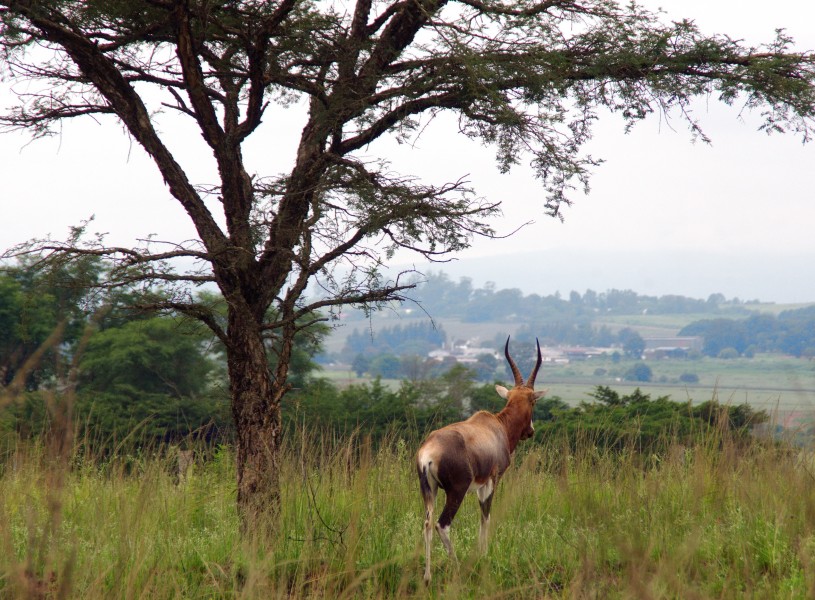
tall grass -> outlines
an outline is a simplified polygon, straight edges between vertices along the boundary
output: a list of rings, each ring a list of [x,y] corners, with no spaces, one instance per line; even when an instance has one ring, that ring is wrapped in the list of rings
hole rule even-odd
[[[664,456],[644,458],[633,451],[599,452],[588,438],[575,449],[555,439],[522,449],[496,491],[489,551],[483,556],[476,551],[478,521],[477,501],[468,498],[453,524],[452,537],[458,560],[449,561],[438,542],[434,544],[432,585],[426,590],[422,582],[422,511],[412,460],[417,441],[393,435],[375,449],[363,434],[340,438],[302,430],[290,437],[283,456],[281,529],[274,543],[266,546],[239,537],[235,509],[234,458],[229,448],[216,448],[179,482],[171,453],[95,457],[87,451],[56,455],[46,443],[20,443],[6,449],[0,469],[0,597],[109,598],[460,598],[465,597],[560,598],[695,598],[720,597],[815,598],[815,466],[812,456],[761,442],[748,446],[729,440],[727,432],[709,433],[694,446],[676,446]]]

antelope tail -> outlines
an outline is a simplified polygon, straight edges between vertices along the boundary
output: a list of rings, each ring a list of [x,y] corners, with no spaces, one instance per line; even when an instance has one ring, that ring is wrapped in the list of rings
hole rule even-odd
[[[428,468],[433,461],[424,464],[419,472],[420,489],[423,497],[428,498],[432,493],[432,489],[429,482],[428,477]]]

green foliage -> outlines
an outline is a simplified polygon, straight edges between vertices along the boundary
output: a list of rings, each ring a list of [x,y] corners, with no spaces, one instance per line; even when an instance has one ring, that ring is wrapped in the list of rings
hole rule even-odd
[[[645,456],[665,453],[673,444],[693,445],[699,437],[705,438],[724,423],[731,432],[734,440],[749,442],[751,428],[766,422],[770,417],[763,411],[756,411],[748,405],[724,406],[713,400],[697,405],[672,401],[667,395],[653,399],[638,388],[630,394],[622,395],[607,386],[597,386],[591,396],[596,401],[571,408],[563,406],[553,410],[553,418],[538,424],[536,428],[536,439],[549,439],[566,440],[572,449],[587,441],[604,450],[636,452]]]
[[[497,394],[494,385],[482,385],[472,390],[470,398],[470,406],[473,412],[483,410],[494,413],[499,412],[505,406],[506,401]]]
[[[101,331],[91,337],[81,357],[77,409],[81,418],[104,435],[121,438],[138,426],[145,440],[166,440],[184,437],[204,426],[215,422],[222,429],[226,424],[225,397],[210,390],[209,374],[214,370],[213,361],[204,354],[206,340],[194,335],[186,321],[167,317],[156,317],[151,319],[135,321]]]
[[[7,386],[23,364],[34,356],[26,382],[27,391],[5,399],[0,406],[0,429],[6,436],[37,437],[60,425],[54,419],[72,418],[75,426],[112,445],[131,434],[143,445],[186,437],[192,432],[211,438],[229,438],[231,431],[223,347],[206,327],[176,315],[154,316],[137,309],[148,296],[153,300],[165,294],[165,290],[136,290],[127,287],[91,290],[100,273],[111,266],[97,258],[88,261],[44,263],[35,269],[26,263],[4,269],[0,279],[0,384]],[[313,357],[320,351],[327,327],[319,323],[296,335],[291,362],[291,383],[301,386],[318,367]],[[204,292],[197,299],[225,321],[225,304],[220,296]],[[53,388],[74,388],[77,393],[70,395],[70,408],[55,404]],[[275,340],[270,340],[270,368],[274,368]],[[37,358],[36,353],[45,345],[46,352]],[[76,366],[77,380],[69,372]]]
[[[557,396],[545,396],[536,403],[533,413],[533,421],[537,422],[542,421],[552,421],[556,419],[561,412],[569,409],[569,405]]]
[[[695,384],[699,382],[699,378],[698,374],[685,372],[679,376],[679,380],[684,383]]]
[[[341,390],[324,380],[315,380],[291,397],[284,408],[284,417],[290,424],[302,422],[339,433],[348,433],[357,429],[379,441],[390,431],[410,432],[420,437],[432,429],[464,418],[477,410],[499,411],[506,404],[498,395],[493,385],[476,386],[474,371],[461,365],[456,365],[434,379],[403,380],[398,389],[390,389],[378,378],[369,384],[355,384]]]
[[[122,326],[98,332],[89,341],[80,359],[80,392],[115,392],[129,388],[151,393],[180,396],[190,396],[201,392],[206,384],[206,379],[211,366],[201,351],[203,340],[195,338],[182,320],[164,317],[156,317],[152,319],[127,323]]]
[[[693,444],[694,437],[726,424],[735,439],[748,440],[752,428],[767,421],[769,416],[746,405],[724,406],[713,400],[692,407],[688,402],[673,402],[668,395],[653,399],[638,388],[630,394],[622,395],[608,386],[597,386],[591,395],[594,402],[571,407],[556,396],[539,399],[533,415],[539,444],[551,439],[566,440],[573,448],[586,438],[598,447],[613,451],[632,450],[646,454],[664,452],[671,443]],[[390,390],[377,379],[372,384],[352,385],[342,391],[324,381],[315,381],[299,394],[284,412],[289,423],[306,423],[341,435],[357,430],[380,442],[389,432],[396,431],[421,437],[432,429],[461,419],[479,410],[499,412],[506,402],[499,397],[492,384],[476,385],[472,371],[459,366],[437,379],[402,383],[398,390]]]
[[[629,328],[624,328],[619,332],[618,337],[622,344],[623,352],[627,357],[637,359],[641,358],[645,348],[645,342],[639,333]]]
[[[624,399],[620,397],[619,393],[607,386],[597,386],[591,395],[595,400],[608,406],[618,406],[627,403]],[[638,387],[636,393],[640,392]]]
[[[87,258],[76,262],[35,265],[25,259],[15,265],[0,267],[0,385],[8,385],[27,361],[44,351],[25,378],[25,388],[35,390],[67,371],[67,356],[60,348],[69,355],[81,338],[89,317],[98,306],[90,288],[98,279],[104,267],[99,259]]]
[[[717,400],[710,400],[693,407],[693,413],[694,417],[702,420],[710,425],[722,425],[737,432],[745,432],[750,428],[768,421],[769,417],[764,410],[757,411],[747,404],[722,406]]]
[[[51,429],[54,415],[53,404],[54,395],[43,391],[25,391],[12,398],[0,396],[0,440],[0,444],[9,444],[18,439],[30,440],[45,437]]]
[[[382,354],[374,357],[369,364],[369,372],[375,377],[382,377],[391,379],[395,379],[399,377],[401,373],[401,364],[399,358],[391,354]]]
[[[356,355],[353,361],[351,366],[357,377],[361,377],[369,370],[370,366],[370,360],[365,355],[360,353]]]
[[[726,360],[738,358],[740,355],[739,351],[732,347],[727,347],[718,352],[717,358]]]
[[[184,438],[192,433],[212,439],[229,439],[233,430],[225,379],[223,348],[213,341],[210,332],[189,320],[176,317],[155,317],[126,322],[120,326],[109,327],[93,335],[80,356],[80,372],[76,411],[78,420],[103,439],[117,440],[137,428],[137,438],[147,444]],[[327,330],[324,326],[316,326],[296,337],[291,362],[291,382],[300,388],[305,386],[310,376],[318,367],[313,357],[321,350],[322,338]],[[270,355],[270,368],[274,368],[274,351]]]

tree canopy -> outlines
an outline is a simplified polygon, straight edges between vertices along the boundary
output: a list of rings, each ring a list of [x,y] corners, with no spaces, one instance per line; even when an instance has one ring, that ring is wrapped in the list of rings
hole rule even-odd
[[[102,277],[104,268],[101,262],[93,257],[86,257],[69,264],[60,264],[50,268],[38,269],[32,260],[28,259],[0,268],[0,386],[32,390],[37,389],[43,382],[52,381],[68,369],[65,353],[59,351],[58,345],[70,350],[75,348],[83,334],[90,314],[98,307],[98,300],[89,289]]]

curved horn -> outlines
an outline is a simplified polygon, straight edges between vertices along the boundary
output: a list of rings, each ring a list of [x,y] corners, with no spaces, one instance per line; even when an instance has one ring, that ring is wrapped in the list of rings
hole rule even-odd
[[[537,353],[537,359],[536,364],[526,383],[526,387],[534,388],[535,379],[537,375],[539,369],[542,363],[542,356],[540,347],[538,339],[536,337]]]
[[[517,366],[511,357],[508,348],[509,344],[510,336],[508,336],[505,347],[505,355],[513,374],[515,381],[515,386],[523,386],[523,379],[521,374]]]

